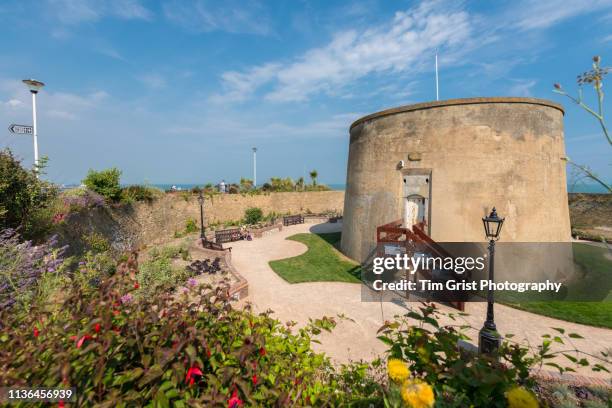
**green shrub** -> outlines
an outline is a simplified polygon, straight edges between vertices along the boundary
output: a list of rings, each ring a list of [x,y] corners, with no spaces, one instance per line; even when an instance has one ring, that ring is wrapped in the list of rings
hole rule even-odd
[[[263,218],[263,213],[261,209],[257,207],[252,207],[245,210],[245,214],[244,219],[245,223],[249,225],[253,225],[259,223]]]
[[[73,286],[59,308],[52,312],[40,308],[19,316],[0,309],[0,386],[75,387],[78,391],[74,406],[187,406],[226,407],[231,400],[245,406],[348,406],[351,402],[371,398],[356,391],[345,392],[351,388],[371,390],[374,386],[365,379],[365,369],[342,369],[338,374],[327,357],[312,350],[312,338],[323,330],[331,330],[336,323],[330,318],[318,319],[295,331],[270,317],[269,312],[255,315],[248,309],[234,310],[229,304],[225,285],[217,289],[191,286],[189,293],[178,295],[139,296],[142,289],[135,286],[125,275],[116,274],[102,281],[97,291],[84,291],[77,285]],[[15,406],[47,406],[43,402],[18,404]],[[356,387],[348,381],[358,381],[361,386]]]
[[[151,202],[157,198],[162,194],[161,190],[152,187],[139,185],[131,185],[121,189],[121,201],[128,203],[143,201],[147,202]]]
[[[111,168],[101,171],[97,171],[90,169],[86,177],[82,182],[91,190],[112,201],[118,201],[121,197],[121,192],[120,181],[121,171],[116,168]]]
[[[185,234],[197,232],[198,230],[197,222],[195,219],[191,219],[191,218],[187,220],[185,224]]]
[[[511,341],[511,335],[507,335],[495,357],[484,354],[471,355],[467,352],[462,352],[458,346],[459,340],[470,340],[464,331],[471,327],[459,323],[442,327],[437,319],[444,313],[439,312],[433,304],[425,304],[417,311],[410,311],[405,317],[384,325],[379,331],[379,339],[389,346],[388,352],[391,360],[403,362],[406,380],[417,379],[435,390],[436,408],[479,406],[502,408],[508,406],[506,394],[512,390],[531,395],[536,382],[531,375],[530,369],[544,365],[558,369],[561,373],[574,370],[577,366],[587,366],[591,363],[581,357],[582,353],[571,346],[571,338],[582,338],[576,333],[566,333],[562,328],[552,328],[558,332],[555,336],[543,335],[544,340],[540,346],[528,348]],[[563,367],[559,363],[550,361],[556,357],[566,357],[573,367]],[[390,400],[398,398],[397,388],[390,387],[386,391],[386,398]],[[564,351],[553,351],[551,347],[552,342],[564,345]],[[389,372],[390,378],[397,377],[399,370],[392,367],[390,362]],[[591,367],[595,371],[608,371],[602,364],[595,364]],[[453,314],[447,314],[452,320],[458,318]],[[605,358],[591,356],[603,362]],[[413,324],[415,319],[419,325]]]
[[[93,232],[83,236],[82,239],[85,244],[86,244],[87,248],[95,253],[99,253],[109,251],[111,248],[109,241],[101,234],[97,232]]]
[[[21,227],[21,234],[26,238],[42,239],[49,230],[53,215],[52,211],[48,211],[57,195],[57,188],[53,185],[38,179],[35,172],[24,168],[19,160],[15,158],[9,149],[0,151],[0,229]]]
[[[161,250],[154,250],[150,252],[150,259],[140,265],[138,273],[136,277],[144,295],[147,296],[152,296],[163,291],[168,291],[173,289],[178,285],[184,282],[190,276],[185,268],[173,267],[172,262],[175,257],[174,248],[169,247]],[[176,252],[177,257],[180,253],[180,250]]]

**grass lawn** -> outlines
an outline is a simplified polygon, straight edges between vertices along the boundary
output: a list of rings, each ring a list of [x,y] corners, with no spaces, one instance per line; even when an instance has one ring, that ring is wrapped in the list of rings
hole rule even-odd
[[[605,301],[592,302],[558,301],[518,302],[508,302],[510,306],[538,314],[573,322],[594,326],[612,328],[612,300],[609,289],[612,285],[612,262],[604,256],[608,250],[605,248],[587,244],[573,243],[574,262],[583,270],[584,276],[580,280],[569,286],[568,290],[578,293],[592,292],[599,292],[600,299],[605,297]]]
[[[344,258],[334,246],[339,243],[341,234],[339,232],[320,234],[301,233],[286,238],[305,244],[308,248],[307,252],[295,257],[269,262],[270,266],[277,274],[290,283],[325,281],[336,281],[354,283],[360,283],[360,265]]]

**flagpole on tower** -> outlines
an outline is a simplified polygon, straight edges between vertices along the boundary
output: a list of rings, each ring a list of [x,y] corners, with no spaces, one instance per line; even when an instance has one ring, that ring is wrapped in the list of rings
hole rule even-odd
[[[435,72],[436,92],[436,101],[440,100],[439,99],[439,90],[438,71],[438,52],[436,49],[435,56]]]

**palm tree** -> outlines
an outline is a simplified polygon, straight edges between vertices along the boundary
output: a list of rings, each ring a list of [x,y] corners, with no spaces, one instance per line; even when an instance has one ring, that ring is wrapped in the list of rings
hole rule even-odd
[[[312,180],[312,185],[315,186],[317,185],[317,181],[318,173],[316,170],[314,170],[309,173],[309,174]]]

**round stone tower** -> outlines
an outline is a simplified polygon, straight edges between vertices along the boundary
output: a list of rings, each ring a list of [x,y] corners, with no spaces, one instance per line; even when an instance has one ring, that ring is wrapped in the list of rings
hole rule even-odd
[[[498,97],[447,100],[399,107],[372,114],[357,120],[351,126],[341,248],[344,253],[355,260],[363,261],[376,246],[376,227],[402,218],[426,222],[429,235],[437,242],[484,242],[482,219],[495,205],[499,214],[506,217],[501,240],[508,242],[566,242],[571,239],[564,156],[563,108],[554,102],[532,98]]]

